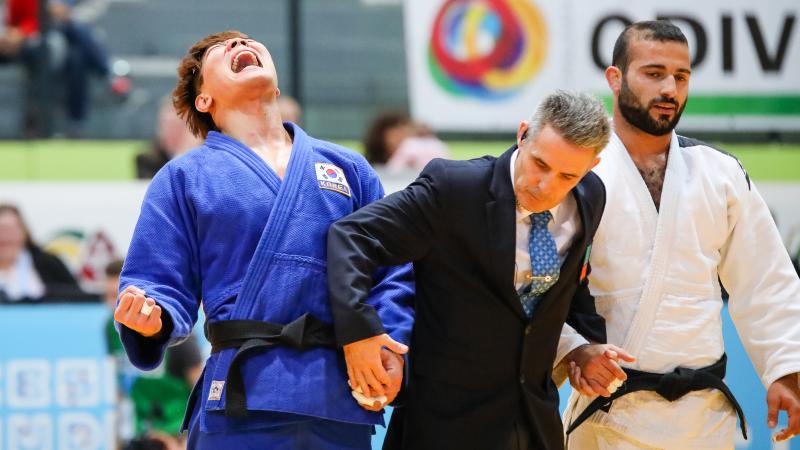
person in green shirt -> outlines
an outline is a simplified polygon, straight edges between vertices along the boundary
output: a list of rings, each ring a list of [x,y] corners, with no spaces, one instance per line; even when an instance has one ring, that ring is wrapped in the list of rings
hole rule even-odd
[[[136,379],[131,389],[130,395],[133,402],[136,420],[136,434],[140,435],[155,431],[178,437],[183,419],[188,398],[194,385],[202,372],[203,364],[203,359],[197,340],[194,336],[190,336],[186,341],[168,349],[164,366],[164,372],[161,376],[153,377],[142,376]]]

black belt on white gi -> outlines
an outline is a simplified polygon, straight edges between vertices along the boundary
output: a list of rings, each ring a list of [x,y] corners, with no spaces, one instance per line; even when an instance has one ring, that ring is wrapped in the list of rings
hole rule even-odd
[[[679,367],[672,372],[664,374],[644,372],[631,369],[623,369],[627,375],[627,380],[609,397],[599,396],[589,404],[586,408],[572,423],[567,430],[568,435],[598,410],[608,411],[614,400],[630,393],[640,391],[654,391],[667,400],[674,401],[680,398],[689,392],[711,388],[716,389],[723,393],[737,413],[740,423],[743,436],[747,439],[745,418],[742,408],[723,380],[726,372],[727,355],[723,354],[719,361],[709,366],[698,369],[691,369]]]
[[[333,326],[322,322],[309,314],[305,314],[297,319],[285,325],[275,323],[251,320],[231,320],[206,323],[205,333],[212,346],[212,353],[233,348],[239,348],[231,361],[226,378],[226,391],[225,416],[242,417],[247,416],[245,388],[241,373],[241,367],[245,354],[257,350],[262,350],[278,346],[285,346],[301,350],[317,347],[326,347],[335,348],[336,344]]]

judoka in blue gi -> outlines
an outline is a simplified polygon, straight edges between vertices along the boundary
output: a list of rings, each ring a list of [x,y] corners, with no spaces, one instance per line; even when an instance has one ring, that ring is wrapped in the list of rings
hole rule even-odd
[[[122,293],[115,313],[122,342],[133,364],[142,369],[152,369],[161,362],[166,347],[184,340],[190,333],[202,302],[212,353],[187,407],[188,448],[193,449],[368,449],[375,424],[382,424],[382,414],[361,407],[353,399],[343,358],[335,347],[326,278],[326,240],[329,224],[385,194],[377,176],[363,158],[353,151],[311,137],[295,124],[281,121],[276,100],[279,94],[275,67],[266,48],[239,32],[211,34],[193,46],[181,62],[173,103],[195,133],[206,137],[205,144],[168,163],[154,178],[145,197],[121,278]],[[379,269],[369,303],[386,326],[388,347],[399,353],[405,352],[413,319],[413,279],[409,265]],[[384,360],[386,393],[389,401],[395,396],[402,378],[402,357],[387,350]]]

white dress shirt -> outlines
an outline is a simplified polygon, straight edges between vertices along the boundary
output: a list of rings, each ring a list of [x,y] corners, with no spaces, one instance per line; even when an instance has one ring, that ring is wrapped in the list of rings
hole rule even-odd
[[[582,231],[582,225],[575,198],[570,192],[562,202],[549,210],[553,216],[548,225],[548,230],[554,238],[559,256],[562,264],[576,235]],[[531,225],[530,212],[518,206],[516,213],[516,235],[515,268],[514,280],[516,290],[521,294],[530,283],[531,263],[529,249],[529,240]],[[588,344],[588,341],[579,334],[569,325],[565,324],[559,342],[554,366],[558,364],[567,353],[581,345]],[[515,163],[519,150],[511,155],[510,171],[512,183],[512,189],[515,173]]]

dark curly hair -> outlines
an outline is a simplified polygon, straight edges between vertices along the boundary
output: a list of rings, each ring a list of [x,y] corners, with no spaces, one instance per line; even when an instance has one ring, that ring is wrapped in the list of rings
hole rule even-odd
[[[388,130],[398,126],[409,124],[411,120],[408,114],[402,111],[388,111],[382,113],[375,118],[366,131],[363,141],[365,157],[370,164],[386,164],[389,158],[388,150],[386,147],[385,136]]]
[[[181,61],[177,70],[178,76],[178,82],[172,94],[172,102],[177,113],[187,124],[194,135],[205,138],[209,131],[219,131],[210,114],[198,111],[195,107],[195,101],[203,82],[201,71],[203,58],[207,50],[214,45],[219,44],[234,38],[250,38],[245,34],[234,30],[230,30],[209,35],[200,40],[191,47]]]

